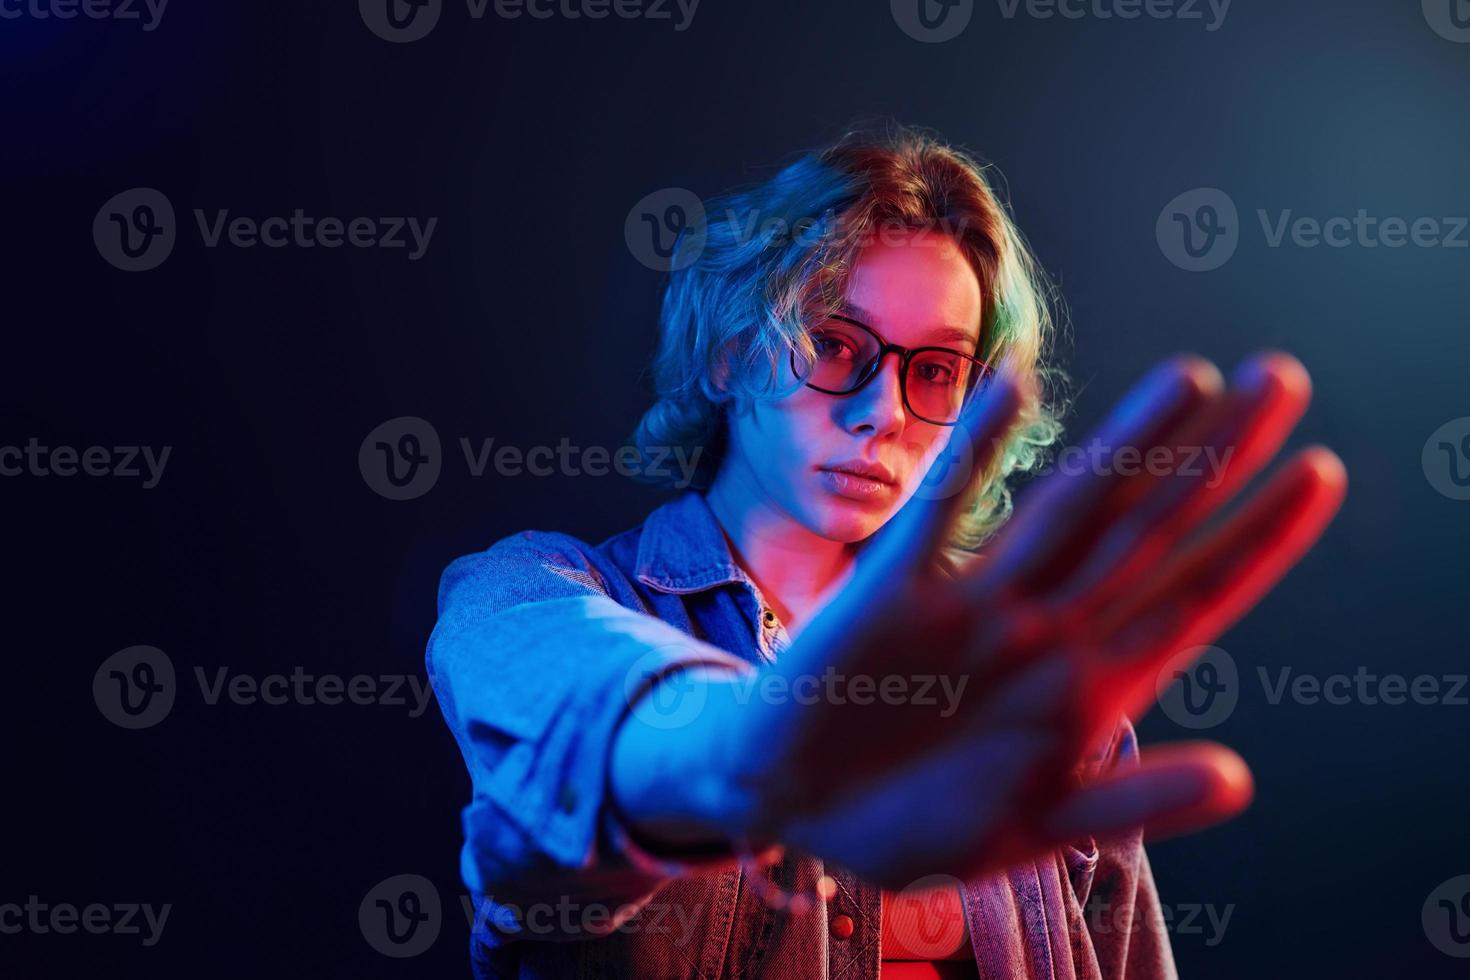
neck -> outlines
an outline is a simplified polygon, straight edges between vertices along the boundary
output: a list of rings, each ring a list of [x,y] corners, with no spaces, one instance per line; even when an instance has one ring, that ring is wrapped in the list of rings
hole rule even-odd
[[[736,562],[754,582],[790,634],[824,601],[827,591],[841,585],[853,571],[854,546],[820,537],[794,519],[754,485],[753,479],[741,478],[728,468],[722,468],[705,496],[721,526]]]

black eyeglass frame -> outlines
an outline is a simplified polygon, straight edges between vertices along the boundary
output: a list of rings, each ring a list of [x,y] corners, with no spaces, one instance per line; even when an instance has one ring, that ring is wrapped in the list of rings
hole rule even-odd
[[[883,359],[890,351],[900,356],[899,371],[900,391],[904,406],[914,417],[930,424],[948,426],[956,425],[960,419],[946,422],[931,420],[913,408],[907,393],[907,371],[913,356],[920,353],[936,351],[966,359],[978,366],[979,370],[974,383],[966,393],[961,405],[961,411],[981,388],[993,371],[988,362],[954,349],[940,346],[925,346],[909,348],[889,342],[873,328],[851,317],[840,314],[829,314],[826,319],[842,321],[865,331],[878,341],[879,351],[863,369],[856,384],[847,390],[839,391],[820,387],[803,379],[803,383],[814,390],[836,396],[853,395],[863,388],[879,373]],[[803,377],[794,349],[791,354],[792,371],[799,378]]]

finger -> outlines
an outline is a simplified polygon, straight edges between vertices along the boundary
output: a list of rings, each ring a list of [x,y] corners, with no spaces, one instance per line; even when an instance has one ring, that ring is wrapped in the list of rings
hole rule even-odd
[[[973,598],[1004,588],[1020,594],[1034,594],[1075,560],[1075,556],[1105,531],[1097,518],[1124,483],[1117,466],[1105,466],[1098,471],[1078,474],[1059,469],[1039,484],[1029,495],[984,561],[967,577],[966,592]],[[1219,397],[1224,384],[1216,367],[1205,359],[1182,354],[1158,365],[1121,400],[1092,438],[1097,445],[1152,447],[1161,443],[1197,413],[1210,407]]]
[[[891,589],[896,571],[930,567],[948,539],[956,518],[968,503],[974,482],[997,457],[1024,404],[1035,397],[1029,381],[1022,380],[1007,366],[967,405],[950,438],[970,440],[973,463],[966,487],[946,496],[929,496],[916,493],[876,535],[861,555],[853,585],[865,580]]]
[[[1112,774],[1069,793],[1040,822],[1041,834],[1051,846],[1090,836],[1101,838],[1120,836],[1146,826],[1151,837],[1189,833],[1228,819],[1247,807],[1253,795],[1253,779],[1244,761],[1228,747],[1214,743],[1176,743],[1147,750],[1138,768]]]
[[[1155,700],[1154,677],[1180,650],[1209,643],[1259,601],[1312,546],[1339,509],[1346,492],[1347,473],[1339,457],[1324,447],[1312,447],[1299,453],[1238,513],[1163,572],[1140,594],[1112,610],[1096,624],[1106,654],[1104,658],[1117,673],[1111,683],[1120,699],[1118,709],[1136,718]]]
[[[1189,473],[1170,468],[1139,474],[1135,498],[1060,591],[1048,600],[1053,608],[1087,620],[1136,588],[1136,584],[1222,507],[1274,457],[1307,408],[1311,397],[1311,379],[1299,361],[1284,353],[1270,352],[1248,359],[1235,373],[1232,386],[1216,412],[1179,432],[1165,459],[1191,459]]]

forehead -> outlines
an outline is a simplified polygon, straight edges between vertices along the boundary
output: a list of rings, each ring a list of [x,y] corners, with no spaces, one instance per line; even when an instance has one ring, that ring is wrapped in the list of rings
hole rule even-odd
[[[978,278],[957,243],[948,235],[926,231],[901,234],[896,231],[877,237],[859,252],[846,286],[845,303],[858,317],[886,334],[892,342],[913,344],[921,341],[956,340],[962,336],[977,342],[982,309],[982,298]]]

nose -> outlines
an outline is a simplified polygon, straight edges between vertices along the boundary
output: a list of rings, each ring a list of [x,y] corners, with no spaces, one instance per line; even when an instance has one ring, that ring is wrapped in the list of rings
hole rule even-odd
[[[857,391],[835,402],[841,423],[846,430],[855,434],[880,436],[902,431],[906,423],[899,370],[901,358],[896,351],[883,353],[876,373]]]

